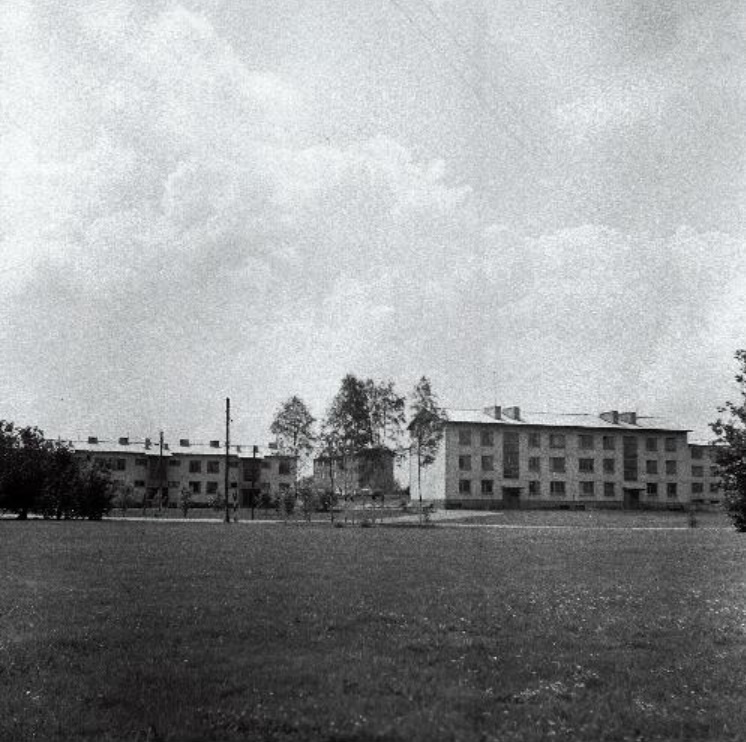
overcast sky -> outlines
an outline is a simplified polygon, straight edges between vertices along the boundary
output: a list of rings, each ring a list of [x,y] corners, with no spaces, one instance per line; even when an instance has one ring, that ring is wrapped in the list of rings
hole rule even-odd
[[[0,9],[0,418],[41,425],[50,435],[113,435],[223,438],[225,396],[232,397],[235,440],[263,443],[278,402],[297,393],[321,416],[345,373],[394,379],[403,393],[428,374],[443,404],[478,408],[495,401],[534,410],[582,413],[621,408],[665,416],[704,435],[718,405],[735,396],[733,352],[746,345],[745,138],[746,13],[742,0],[300,0],[147,0],[6,0]]]

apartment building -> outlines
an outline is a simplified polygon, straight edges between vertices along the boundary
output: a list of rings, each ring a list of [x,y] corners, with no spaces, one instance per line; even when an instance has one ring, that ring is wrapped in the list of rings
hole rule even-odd
[[[641,416],[633,412],[608,411],[598,415],[582,414],[522,413],[519,407],[490,406],[480,410],[449,410],[443,440],[435,462],[422,473],[422,498],[452,507],[475,508],[601,507],[620,508],[682,508],[690,504],[713,505],[720,502],[719,480],[711,446],[689,445],[687,430],[668,423],[659,418]],[[410,461],[412,499],[419,496],[415,461]]]
[[[163,503],[176,504],[183,487],[189,487],[194,505],[206,505],[224,495],[226,460],[228,468],[228,483],[230,495],[238,501],[241,507],[248,507],[260,494],[272,499],[291,488],[295,478],[295,457],[280,454],[274,447],[231,445],[228,457],[219,440],[213,440],[206,444],[180,439],[177,445],[150,439],[134,442],[123,436],[116,441],[104,441],[92,436],[85,441],[71,441],[76,455],[108,469],[117,489],[128,494],[132,503],[150,502],[161,496]]]
[[[364,490],[376,494],[385,494],[393,492],[395,488],[394,471],[395,454],[387,448],[374,448],[361,451],[353,455],[342,457],[319,456],[313,460],[313,476],[315,488],[326,490],[334,490],[340,493],[348,493],[353,494]]]

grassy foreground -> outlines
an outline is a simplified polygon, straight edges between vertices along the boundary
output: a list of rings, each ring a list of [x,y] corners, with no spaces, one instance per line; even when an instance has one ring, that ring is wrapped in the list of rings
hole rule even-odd
[[[728,529],[634,530],[395,528],[362,529],[283,525],[47,522],[0,522],[0,740],[358,740],[741,740],[746,729],[746,538]]]

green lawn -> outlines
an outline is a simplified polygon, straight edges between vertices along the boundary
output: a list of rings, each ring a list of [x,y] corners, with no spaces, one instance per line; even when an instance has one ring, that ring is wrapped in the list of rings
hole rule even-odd
[[[743,740],[746,718],[746,538],[727,528],[682,529],[673,531],[588,529],[344,528],[299,525],[43,522],[0,522],[0,740],[356,740]]]

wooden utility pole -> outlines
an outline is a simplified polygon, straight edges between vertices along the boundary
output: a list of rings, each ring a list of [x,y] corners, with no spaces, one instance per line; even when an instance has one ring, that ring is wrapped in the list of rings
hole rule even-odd
[[[163,467],[163,458],[164,436],[163,430],[159,432],[159,447],[158,470],[158,507],[159,513],[162,509],[164,484]]]
[[[230,398],[226,398],[226,426],[225,449],[225,475],[224,479],[225,495],[225,522],[229,524],[230,520],[229,484],[229,472],[230,430]]]

